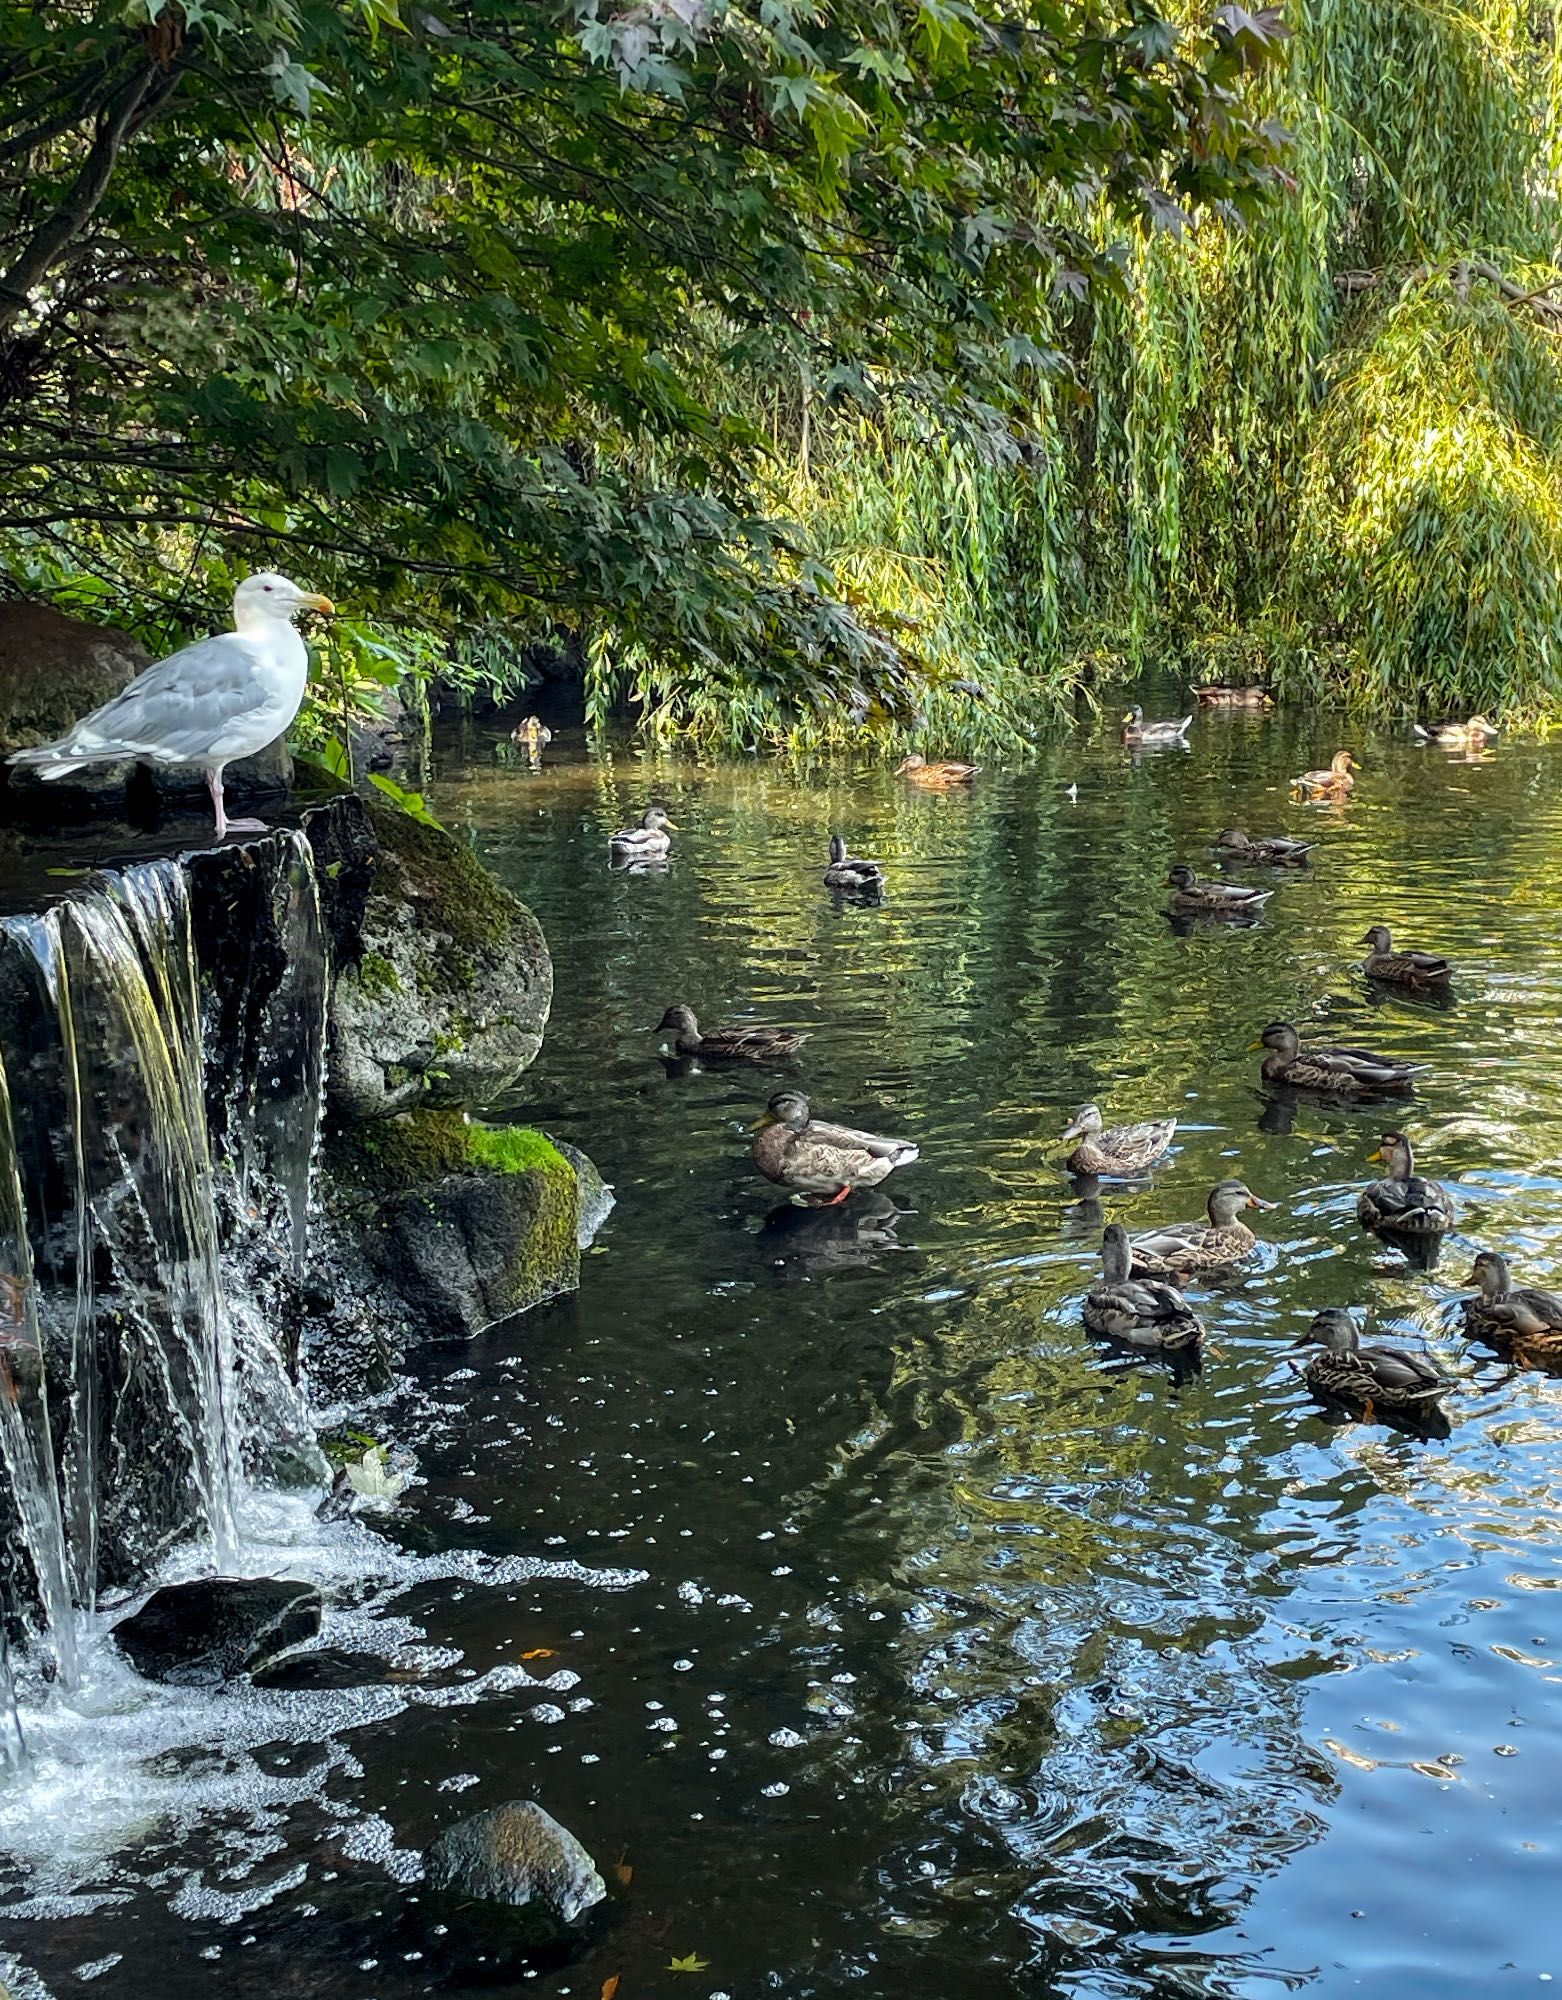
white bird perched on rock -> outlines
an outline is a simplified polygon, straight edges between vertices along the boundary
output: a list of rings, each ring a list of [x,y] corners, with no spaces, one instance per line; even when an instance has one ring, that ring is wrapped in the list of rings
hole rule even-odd
[[[132,758],[163,766],[198,766],[203,772],[212,798],[219,841],[230,831],[263,831],[264,822],[226,818],[222,774],[227,764],[263,751],[289,728],[300,706],[308,677],[308,649],[292,622],[301,611],[335,612],[331,599],[303,589],[279,573],[264,572],[247,577],[234,592],[234,630],[197,641],[151,666],[111,700],[76,722],[68,733],[54,742],[12,754],[11,764],[36,767],[44,781],[58,779],[90,764]]]

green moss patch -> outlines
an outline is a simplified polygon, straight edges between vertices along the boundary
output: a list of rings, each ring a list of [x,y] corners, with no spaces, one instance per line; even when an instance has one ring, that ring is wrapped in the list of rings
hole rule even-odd
[[[496,1127],[474,1123],[468,1127],[470,1152],[474,1160],[490,1169],[514,1173],[535,1169],[574,1176],[569,1163],[546,1136],[532,1128],[513,1126]]]

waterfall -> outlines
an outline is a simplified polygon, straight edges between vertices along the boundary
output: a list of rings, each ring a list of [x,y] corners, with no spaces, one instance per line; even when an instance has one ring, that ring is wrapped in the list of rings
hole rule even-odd
[[[232,1560],[243,1479],[276,1469],[312,1478],[322,1470],[301,1391],[289,1370],[288,1300],[306,1263],[308,1202],[324,1075],[326,952],[312,853],[303,835],[280,831],[267,841],[107,873],[45,914],[0,921],[0,1071],[11,1083],[0,1102],[0,1446],[25,1583],[5,1608],[44,1630],[64,1678],[73,1673],[71,1605],[90,1609],[101,1585],[141,1575],[173,1541],[203,1537],[219,1565]]]

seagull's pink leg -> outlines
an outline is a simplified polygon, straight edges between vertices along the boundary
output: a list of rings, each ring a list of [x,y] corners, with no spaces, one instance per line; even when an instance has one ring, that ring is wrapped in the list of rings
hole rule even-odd
[[[260,832],[268,830],[265,822],[254,818],[229,818],[225,812],[222,768],[218,767],[205,773],[216,817],[216,837],[220,842],[230,832]]]

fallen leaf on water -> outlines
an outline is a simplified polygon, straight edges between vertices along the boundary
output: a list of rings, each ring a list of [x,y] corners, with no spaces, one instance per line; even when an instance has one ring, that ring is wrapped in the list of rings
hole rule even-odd
[[[697,1953],[692,1952],[683,1958],[672,1957],[666,1970],[678,1973],[698,1973],[708,1968],[710,1961],[700,1958]]]
[[[520,1656],[523,1661],[553,1657],[555,1656],[554,1649],[546,1648],[536,1648],[525,1652]]]
[[[61,867],[51,867],[46,870],[47,875],[51,877],[64,877],[73,878],[86,876],[90,871],[82,867]]]
[[[614,2000],[620,1984],[620,1975],[615,1974],[603,1981],[601,1989],[600,2000]]]
[[[633,1865],[627,1863],[627,1850],[624,1850],[614,1865],[615,1876],[622,1885],[627,1886],[632,1882],[634,1873]]]

